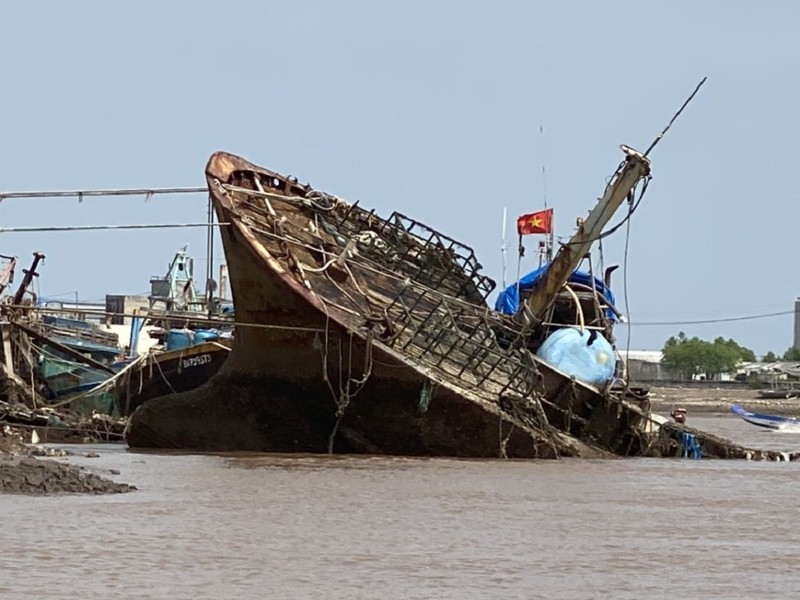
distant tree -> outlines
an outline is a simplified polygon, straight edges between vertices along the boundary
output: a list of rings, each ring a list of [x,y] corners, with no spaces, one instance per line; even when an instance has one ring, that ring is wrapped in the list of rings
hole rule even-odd
[[[742,362],[756,362],[756,357],[754,352],[750,349],[739,345],[735,340],[731,339],[726,340],[721,337],[714,339],[714,343],[726,346],[738,352],[740,354]]]
[[[800,361],[800,348],[794,346],[787,349],[783,356],[783,361]]]
[[[689,338],[681,331],[677,337],[673,336],[666,341],[662,350],[663,356],[662,362],[666,368],[685,377],[690,378],[695,375],[704,374],[711,378],[723,373],[732,373],[740,362],[755,362],[755,356],[752,350],[741,346],[732,339],[726,340],[720,337],[711,342],[695,337]]]
[[[777,362],[778,359],[774,352],[770,351],[763,356],[762,361],[762,362],[766,363],[770,363]]]

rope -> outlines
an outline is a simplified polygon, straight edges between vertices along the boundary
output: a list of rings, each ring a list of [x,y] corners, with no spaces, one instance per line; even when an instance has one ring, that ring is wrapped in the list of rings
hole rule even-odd
[[[264,198],[266,208],[272,217],[276,217],[277,215],[270,202],[268,198]],[[264,188],[263,188],[259,177],[255,173],[253,178],[256,186],[261,194],[265,194]]]
[[[576,307],[576,312],[579,320],[580,332],[583,333],[585,328],[585,320],[582,308],[580,302],[576,293],[567,283],[563,286],[570,295],[575,303]]]
[[[628,258],[630,239],[630,217],[635,207],[629,203],[629,211],[627,220],[623,259],[623,292],[625,307],[626,319],[629,319],[630,315],[628,292],[628,281],[627,277],[628,265]],[[627,327],[625,369],[625,388],[629,388],[630,380],[629,360],[631,341],[631,327]]]
[[[158,361],[154,355],[150,354],[149,356],[152,356],[152,362],[154,362],[163,380],[167,385],[173,394],[177,392],[175,390],[169,381],[164,374],[159,361]],[[180,366],[180,361],[179,364]]]
[[[335,207],[337,202],[344,202],[336,197],[328,197],[326,193],[324,196],[331,199],[331,203],[328,207],[318,203],[313,195],[309,195],[305,197],[272,193],[264,190],[257,178],[256,179],[258,191],[229,184],[224,184],[218,181],[218,185],[225,190],[231,192],[237,192],[263,198],[267,200],[271,199],[293,204],[298,204],[311,207],[323,212],[331,212]],[[323,194],[313,190],[308,194]]]
[[[101,315],[107,317],[143,317],[150,320],[169,319],[177,320],[184,319],[193,323],[212,325],[217,325],[223,327],[234,327],[281,330],[304,332],[323,332],[321,328],[269,324],[220,319],[215,319],[204,317],[199,314],[195,316],[191,312],[166,314],[154,313],[149,314],[117,312],[112,312],[94,309],[80,309],[37,307],[22,304],[18,305],[8,304],[10,305],[0,305],[0,309],[15,309],[27,311],[34,311],[44,313],[62,313],[71,314],[76,312],[87,315]]]

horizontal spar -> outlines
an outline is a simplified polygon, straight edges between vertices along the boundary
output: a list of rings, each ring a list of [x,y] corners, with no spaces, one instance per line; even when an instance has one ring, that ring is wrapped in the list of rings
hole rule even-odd
[[[21,233],[44,232],[77,231],[108,230],[141,229],[187,228],[188,227],[205,227],[203,228],[226,226],[230,224],[226,222],[220,223],[207,223],[167,224],[145,224],[82,226],[64,226],[42,227],[22,227],[0,228],[0,233]]]
[[[81,200],[85,197],[120,196],[145,195],[146,199],[155,195],[208,193],[208,187],[174,187],[172,188],[146,188],[124,189],[100,189],[57,191],[28,191],[0,192],[0,200],[16,198],[17,199],[72,197]]]

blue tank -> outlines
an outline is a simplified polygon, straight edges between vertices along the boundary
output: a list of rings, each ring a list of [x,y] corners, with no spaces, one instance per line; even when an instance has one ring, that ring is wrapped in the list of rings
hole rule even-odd
[[[219,332],[214,329],[199,329],[194,331],[194,339],[196,344],[199,344],[203,342],[216,341],[219,339]]]
[[[570,328],[564,328],[556,331],[548,337],[539,349],[537,355],[548,363],[580,381],[598,386],[602,386],[614,376],[616,361],[613,347],[602,335],[595,331],[580,331]]]
[[[188,329],[170,329],[167,335],[166,344],[166,350],[170,351],[189,347],[195,344],[195,336],[194,332]]]

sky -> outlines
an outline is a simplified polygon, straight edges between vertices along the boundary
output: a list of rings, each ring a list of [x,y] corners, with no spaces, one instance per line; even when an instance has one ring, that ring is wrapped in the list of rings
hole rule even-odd
[[[214,150],[226,150],[387,215],[395,210],[419,219],[474,248],[487,274],[501,282],[502,208],[508,207],[509,273],[516,275],[514,218],[547,205],[554,207],[556,235],[566,239],[593,206],[621,158],[620,143],[644,150],[704,76],[709,80],[651,155],[653,181],[631,224],[626,277],[616,273],[613,287],[632,323],[630,348],[655,350],[679,330],[702,338],[731,337],[758,353],[782,352],[792,344],[793,315],[696,325],[687,322],[791,311],[799,291],[795,268],[800,211],[793,174],[800,165],[800,56],[796,34],[800,5],[793,2],[663,2],[407,1],[400,3],[360,1],[141,1],[24,2],[0,4],[0,52],[3,77],[0,126],[0,191],[203,186],[205,162]],[[35,250],[47,254],[37,286],[40,295],[86,300],[147,292],[151,275],[163,275],[175,251],[187,243],[201,274],[205,269],[206,233],[201,229],[34,233],[0,232],[0,254],[15,255],[27,267]],[[0,201],[0,227],[205,222],[207,197],[195,196]],[[625,227],[604,244],[605,264],[623,263]],[[534,240],[528,240],[522,272],[537,267]],[[616,329],[617,339],[627,346],[625,326]]]

